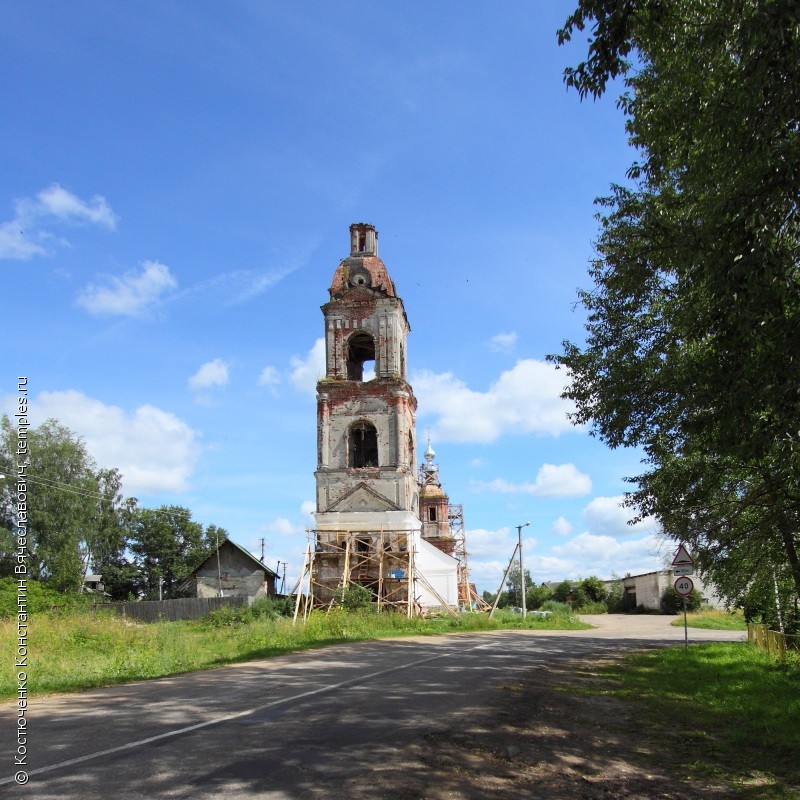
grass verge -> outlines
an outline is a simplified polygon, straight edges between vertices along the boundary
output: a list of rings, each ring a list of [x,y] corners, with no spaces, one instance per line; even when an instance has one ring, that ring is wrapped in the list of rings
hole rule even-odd
[[[722,630],[747,631],[747,626],[742,611],[729,612],[722,610],[706,610],[687,614],[687,626],[691,628]],[[682,611],[671,624],[675,627],[683,627],[684,623]]]
[[[521,615],[499,611],[493,621],[484,614],[466,614],[457,618],[408,619],[404,615],[366,612],[343,612],[336,610],[329,614],[313,613],[305,624],[292,625],[290,618],[258,619],[239,623],[235,618],[223,625],[210,619],[191,621],[138,624],[110,614],[73,611],[32,615],[29,622],[28,689],[31,695],[68,691],[179,674],[341,642],[399,636],[520,628],[568,630],[591,628],[572,615],[554,614],[547,618],[532,616],[523,622]],[[0,698],[16,697],[17,671],[10,656],[0,666]],[[0,621],[0,640],[2,651],[10,654],[16,650],[16,621]]]
[[[800,658],[791,658],[781,664],[743,643],[710,643],[693,646],[687,651],[680,647],[630,655],[622,664],[602,668],[600,693],[613,695],[634,702],[638,732],[681,776],[727,785],[732,793],[726,796],[756,800],[787,800],[800,798],[800,683]]]

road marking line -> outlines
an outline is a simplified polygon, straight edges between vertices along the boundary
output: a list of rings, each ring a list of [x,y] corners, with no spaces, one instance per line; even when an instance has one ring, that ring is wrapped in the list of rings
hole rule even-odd
[[[161,734],[43,767],[27,771],[28,777],[71,766],[187,733],[240,718],[268,708],[342,688],[408,668],[449,657],[455,654],[462,654],[486,647],[492,643],[486,643],[462,650],[453,650],[417,661],[393,667],[350,679],[270,702],[250,709],[181,728]],[[12,776],[0,779],[0,785],[14,783],[16,779]]]

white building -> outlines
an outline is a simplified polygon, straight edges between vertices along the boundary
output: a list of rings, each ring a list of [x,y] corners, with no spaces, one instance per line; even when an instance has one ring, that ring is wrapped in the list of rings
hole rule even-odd
[[[605,581],[606,586],[610,588],[621,581],[626,602],[626,607],[633,609],[640,605],[647,609],[654,610],[659,609],[661,597],[666,589],[674,584],[675,576],[671,569],[666,569],[633,576],[628,576],[615,580]],[[711,608],[723,608],[724,604],[717,594],[713,585],[706,582],[698,575],[692,575],[691,579],[694,584],[694,588],[700,593],[704,605]]]

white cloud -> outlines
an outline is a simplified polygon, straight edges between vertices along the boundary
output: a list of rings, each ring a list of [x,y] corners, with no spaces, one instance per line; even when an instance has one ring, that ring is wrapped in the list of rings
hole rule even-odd
[[[518,339],[518,334],[515,332],[505,332],[497,334],[491,338],[488,345],[491,350],[499,352],[512,350]]]
[[[50,215],[57,219],[70,222],[77,221],[83,221],[111,229],[115,229],[118,218],[102,196],[95,195],[89,203],[84,202],[67,190],[56,183],[37,194],[37,201],[34,206],[35,212],[41,216]]]
[[[476,584],[479,588],[479,593],[484,590],[494,593],[499,586],[508,563],[507,561],[470,559],[469,564],[469,571],[470,581]]]
[[[326,374],[325,351],[325,340],[319,337],[304,358],[293,356],[290,361],[291,371],[289,380],[297,391],[307,394],[314,394],[316,390],[316,385],[320,378]]]
[[[610,536],[624,536],[642,532],[660,532],[660,526],[655,518],[646,518],[632,526],[628,524],[629,520],[636,516],[635,509],[623,506],[623,496],[616,496],[612,497],[596,497],[583,509],[583,516],[589,531],[594,534]]]
[[[599,535],[584,532],[563,544],[552,547],[551,551],[557,559],[563,560],[567,567],[561,578],[572,579],[594,575],[608,580],[612,575],[639,574],[660,568],[659,548],[661,544],[655,535],[647,535],[641,538],[621,541],[611,536]]]
[[[572,462],[560,465],[544,464],[538,471],[535,481],[518,484],[511,483],[499,478],[489,482],[476,484],[481,488],[500,493],[511,494],[524,493],[539,497],[553,498],[586,495],[591,491],[592,486],[590,476],[580,472]]]
[[[592,486],[590,477],[586,474],[580,472],[572,462],[560,465],[544,464],[540,469],[537,474],[532,494],[541,497],[557,497],[578,496],[590,493]]]
[[[90,284],[81,291],[76,300],[76,304],[94,315],[140,316],[160,300],[164,293],[177,287],[177,282],[166,265],[156,261],[144,261],[141,265],[141,271],[132,270],[124,273],[122,277],[107,276],[105,285]]]
[[[566,373],[545,362],[532,359],[520,360],[511,370],[503,372],[495,383],[485,392],[475,391],[449,373],[436,374],[425,370],[415,374],[412,381],[419,403],[419,416],[436,416],[435,437],[437,441],[492,442],[504,434],[548,434],[556,436],[562,432],[573,428],[566,416],[573,406],[559,396],[563,392]]]
[[[572,532],[573,528],[572,524],[561,515],[559,518],[554,521],[551,527],[553,532],[560,536],[565,536]]]
[[[577,574],[573,575],[575,562],[551,555],[537,555],[525,556],[525,567],[530,573],[532,581],[537,585],[543,582],[560,581],[566,578],[577,577]]]
[[[188,287],[170,299],[174,302],[190,299],[195,300],[206,297],[214,299],[212,308],[226,310],[251,300],[278,283],[295,270],[295,266],[270,270],[232,270],[219,274]]]
[[[313,501],[304,501],[300,507],[300,514],[310,522],[313,522],[313,514],[316,510],[316,503]]]
[[[228,364],[221,359],[217,358],[202,365],[194,375],[189,378],[188,382],[190,389],[194,392],[195,400],[199,403],[205,404],[210,402],[210,396],[209,390],[219,387],[225,387],[229,380],[229,371]]]
[[[265,387],[269,390],[272,395],[277,395],[277,391],[276,387],[282,382],[278,370],[272,366],[267,366],[263,368],[258,380],[258,385]]]
[[[199,455],[198,433],[175,415],[150,405],[139,406],[131,413],[73,390],[40,393],[29,406],[32,424],[38,425],[51,416],[83,438],[88,451],[100,467],[119,469],[122,474],[125,491],[132,494],[172,491],[181,492],[188,488],[188,480]]]
[[[0,259],[28,260],[35,256],[43,256],[49,253],[48,245],[53,243],[68,244],[65,240],[57,238],[50,229],[53,225],[90,224],[111,230],[115,229],[118,218],[102,196],[96,195],[87,203],[57,184],[53,184],[37,194],[35,198],[21,198],[14,202],[15,215],[13,219],[0,225]]]
[[[477,529],[471,529],[466,532],[466,539],[470,556],[470,569],[472,569],[473,557],[479,558],[483,557],[501,557],[506,553],[506,559],[510,558],[516,542],[516,532],[512,535],[511,530],[505,526],[496,530]]]
[[[280,517],[262,526],[262,530],[282,536],[287,536],[299,534],[304,532],[304,528],[298,525],[294,525],[286,518]]]
[[[314,525],[313,513],[316,509],[316,504],[312,501],[303,501],[299,508],[300,518],[297,522],[293,522],[284,517],[279,517],[268,523],[261,526],[262,531],[273,533],[282,536],[294,536],[304,534],[308,528],[312,528]]]

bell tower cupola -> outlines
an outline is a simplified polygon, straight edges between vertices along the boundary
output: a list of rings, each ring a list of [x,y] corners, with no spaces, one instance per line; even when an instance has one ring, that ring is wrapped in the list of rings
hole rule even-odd
[[[373,225],[366,223],[355,223],[350,226],[351,242],[351,256],[367,255],[374,256],[378,256],[378,234]]]

